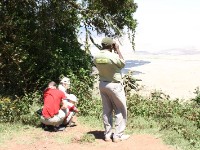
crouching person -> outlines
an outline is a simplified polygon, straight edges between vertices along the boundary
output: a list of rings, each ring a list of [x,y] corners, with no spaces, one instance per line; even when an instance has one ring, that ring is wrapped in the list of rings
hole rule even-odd
[[[76,122],[76,118],[75,114],[79,112],[79,111],[76,106],[76,105],[78,101],[77,97],[73,94],[69,94],[66,101],[67,101],[67,114],[65,119],[63,123],[65,125],[71,127],[76,125],[75,122]]]
[[[56,83],[52,81],[52,82],[49,83],[47,88],[46,89],[43,94],[44,105],[42,110],[41,121],[45,126],[45,130],[53,131],[57,131],[64,130],[64,127],[59,126],[63,123],[63,122],[66,117],[67,102],[63,99],[66,99],[66,97],[64,93],[56,88]]]

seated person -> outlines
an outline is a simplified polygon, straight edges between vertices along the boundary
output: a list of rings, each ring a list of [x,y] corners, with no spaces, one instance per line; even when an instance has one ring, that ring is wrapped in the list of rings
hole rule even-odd
[[[44,105],[43,105],[41,118],[41,122],[45,125],[50,128],[54,131],[60,130],[59,129],[59,125],[61,125],[66,117],[67,102],[63,99],[66,99],[66,97],[64,93],[56,88],[56,83],[52,81],[48,84],[48,86],[45,90],[43,94]]]
[[[77,97],[73,94],[69,94],[67,98],[67,114],[65,119],[63,123],[64,124],[70,126],[74,126],[75,124],[75,119],[76,121],[75,114],[79,112],[76,106],[75,106],[78,101]]]

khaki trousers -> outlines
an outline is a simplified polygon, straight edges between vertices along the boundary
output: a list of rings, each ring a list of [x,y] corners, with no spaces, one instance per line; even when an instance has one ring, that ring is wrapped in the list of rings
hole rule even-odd
[[[114,83],[110,82],[100,81],[99,86],[100,93],[102,98],[103,112],[103,119],[105,131],[105,136],[108,136],[112,134],[113,118],[113,112],[115,115],[115,124],[114,128],[115,130],[113,133],[113,138],[117,138],[122,136],[126,127],[127,117],[127,111],[126,98],[123,85],[120,83]]]
[[[42,116],[41,117],[41,122],[46,125],[49,125],[58,126],[62,124],[64,119],[65,119],[66,115],[66,112],[62,110],[59,110],[59,112],[56,116],[55,114],[54,117],[50,118],[47,119]]]

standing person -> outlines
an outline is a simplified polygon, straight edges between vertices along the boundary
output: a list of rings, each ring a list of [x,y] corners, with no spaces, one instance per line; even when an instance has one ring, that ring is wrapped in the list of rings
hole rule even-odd
[[[66,102],[64,99],[66,99],[66,97],[64,93],[56,88],[56,83],[52,81],[48,84],[48,85],[47,89],[44,91],[43,95],[44,105],[42,110],[41,121],[44,125],[47,125],[48,130],[54,131],[63,130],[58,126],[62,124],[66,116],[67,103]]]
[[[103,108],[103,121],[105,130],[104,134],[105,138],[105,141],[110,141],[112,137],[113,138],[113,142],[116,142],[128,139],[131,136],[123,134],[126,127],[127,117],[127,112],[126,99],[124,89],[122,82],[122,80],[121,69],[125,66],[125,62],[119,49],[119,45],[113,41],[113,39],[108,37],[104,37],[101,42],[102,46],[102,50],[94,57],[94,62],[99,72],[100,81],[99,86],[99,88],[102,100]],[[113,117],[113,112],[114,110],[115,118],[115,131],[113,132],[112,133]]]

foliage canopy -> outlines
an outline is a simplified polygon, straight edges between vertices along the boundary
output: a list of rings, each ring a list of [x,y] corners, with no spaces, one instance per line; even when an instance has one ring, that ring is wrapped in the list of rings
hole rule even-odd
[[[78,95],[82,90],[77,91],[76,88],[81,87],[78,85],[83,85],[82,88],[86,91],[86,95],[90,95],[89,88],[92,87],[93,79],[91,76],[92,63],[90,54],[81,48],[82,44],[78,41],[79,31],[81,29],[86,29],[86,44],[90,36],[92,40],[92,33],[103,34],[109,36],[123,36],[123,29],[128,29],[128,32],[131,36],[133,42],[136,22],[133,18],[133,14],[136,10],[137,6],[132,0],[65,0],[62,1],[58,0],[11,0],[0,0],[0,19],[1,17],[0,27],[0,95],[21,96],[28,92],[33,92],[37,90],[43,90],[48,82],[52,80],[57,81],[60,75],[64,75],[70,77],[75,86],[73,86],[74,93]]]

